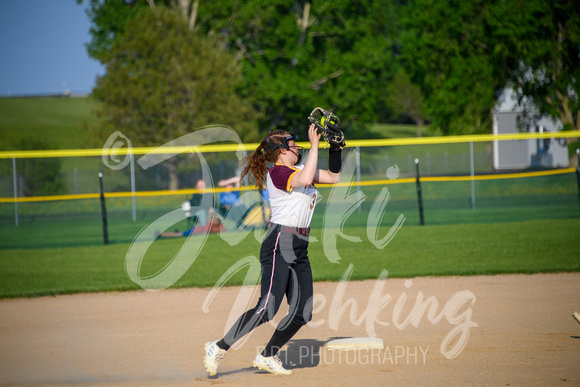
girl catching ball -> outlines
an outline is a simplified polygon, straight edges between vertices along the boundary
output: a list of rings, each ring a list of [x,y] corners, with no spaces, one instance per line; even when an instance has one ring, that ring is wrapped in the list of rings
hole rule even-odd
[[[219,364],[228,350],[241,338],[260,325],[272,319],[277,312],[285,295],[290,307],[287,315],[282,319],[262,352],[257,354],[252,365],[261,370],[276,374],[292,374],[290,370],[285,369],[276,354],[312,317],[313,280],[308,254],[308,247],[311,221],[317,198],[316,183],[336,184],[340,179],[341,161],[341,149],[330,149],[328,170],[317,169],[319,140],[320,135],[313,123],[308,130],[308,135],[311,146],[306,163],[300,164],[301,158],[300,147],[296,145],[297,136],[286,131],[278,130],[269,132],[252,154],[246,158],[242,176],[249,175],[260,189],[268,188],[271,210],[270,226],[262,243],[260,252],[261,274],[261,295],[255,307],[242,314],[222,339],[206,343],[204,365],[210,376],[216,375]],[[266,163],[273,163],[269,170]]]

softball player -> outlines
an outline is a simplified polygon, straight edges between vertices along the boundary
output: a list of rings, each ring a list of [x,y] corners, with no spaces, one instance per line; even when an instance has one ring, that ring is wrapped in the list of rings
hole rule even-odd
[[[295,144],[296,136],[286,131],[277,130],[269,133],[261,142],[258,148],[247,158],[242,177],[250,173],[259,188],[264,188],[264,182],[269,192],[271,211],[270,227],[262,243],[260,252],[261,274],[261,294],[257,304],[254,308],[243,313],[221,340],[206,343],[204,363],[209,375],[215,375],[220,362],[228,350],[235,342],[260,325],[272,319],[277,312],[285,294],[290,308],[288,314],[282,319],[262,353],[257,354],[252,366],[271,373],[287,375],[293,373],[283,367],[277,353],[312,317],[313,280],[308,254],[309,227],[317,198],[315,183],[325,183],[334,184],[339,181],[341,165],[341,150],[329,149],[329,170],[317,170],[319,135],[314,124],[309,127],[308,134],[311,147],[306,164],[299,164],[301,157],[299,147]],[[266,162],[274,162],[273,166],[268,170]]]

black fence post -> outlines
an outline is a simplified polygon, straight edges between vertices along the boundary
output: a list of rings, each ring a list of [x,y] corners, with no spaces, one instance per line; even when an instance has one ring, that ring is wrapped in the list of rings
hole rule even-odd
[[[261,209],[263,223],[263,227],[266,228],[268,221],[265,209],[265,200],[263,194],[264,196],[264,191],[261,190],[263,189],[258,188],[258,191]]]
[[[107,214],[104,194],[103,175],[102,173],[99,173],[100,187],[100,194],[101,210],[103,230],[103,237],[104,245],[108,245],[108,235]]]
[[[417,189],[418,201],[420,220],[420,224],[422,225],[426,224],[424,222],[423,205],[422,190],[420,180],[419,163],[419,159],[417,158],[415,159],[416,171],[416,183]]]
[[[578,191],[579,205],[580,203],[580,149],[577,148],[576,150],[577,158],[577,162],[576,171],[577,179]]]

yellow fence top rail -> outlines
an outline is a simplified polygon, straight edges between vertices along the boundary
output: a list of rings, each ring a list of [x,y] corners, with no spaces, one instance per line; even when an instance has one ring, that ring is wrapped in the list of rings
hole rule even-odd
[[[562,131],[558,132],[538,133],[521,133],[494,135],[490,134],[451,136],[445,136],[387,139],[357,140],[349,140],[346,145],[350,148],[361,147],[394,146],[475,142],[518,140],[549,138],[573,138],[580,137],[580,131]],[[249,143],[245,144],[221,144],[194,146],[165,147],[161,145],[157,147],[128,147],[115,149],[115,155],[121,155],[132,154],[136,155],[151,154],[175,154],[197,152],[207,153],[218,152],[252,151],[260,144],[256,143]],[[70,157],[109,156],[109,149],[71,149],[67,150],[36,150],[0,151],[0,159],[21,158]],[[306,142],[299,142],[298,145],[309,148],[310,144]],[[324,148],[327,144],[321,140],[320,147]]]
[[[503,179],[547,176],[571,173],[576,172],[575,168],[564,168],[552,170],[499,174],[453,176],[430,176],[420,177],[421,182],[448,182]],[[218,193],[228,191],[232,189],[226,188],[215,187],[207,190],[190,189],[149,191],[123,192],[104,192],[104,198],[111,198],[145,197],[152,196],[181,195],[190,195],[196,193],[203,193],[207,192]],[[8,197],[0,198],[0,203],[21,203],[54,201],[88,199],[99,199],[100,193],[87,193],[85,194],[53,195],[47,196],[19,197]],[[340,182],[335,186],[350,187],[375,186],[382,185],[416,183],[416,177],[408,177],[393,180],[387,179],[372,180],[356,182]],[[242,186],[234,189],[238,191],[257,191],[257,187],[253,186]],[[332,184],[317,184],[317,187],[332,187]]]

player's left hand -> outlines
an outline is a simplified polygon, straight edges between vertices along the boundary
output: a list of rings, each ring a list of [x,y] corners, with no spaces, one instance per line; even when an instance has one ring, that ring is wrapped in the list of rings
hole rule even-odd
[[[314,148],[318,148],[321,135],[322,134],[318,134],[316,125],[312,124],[311,124],[308,131],[309,140],[311,144],[311,149]]]

